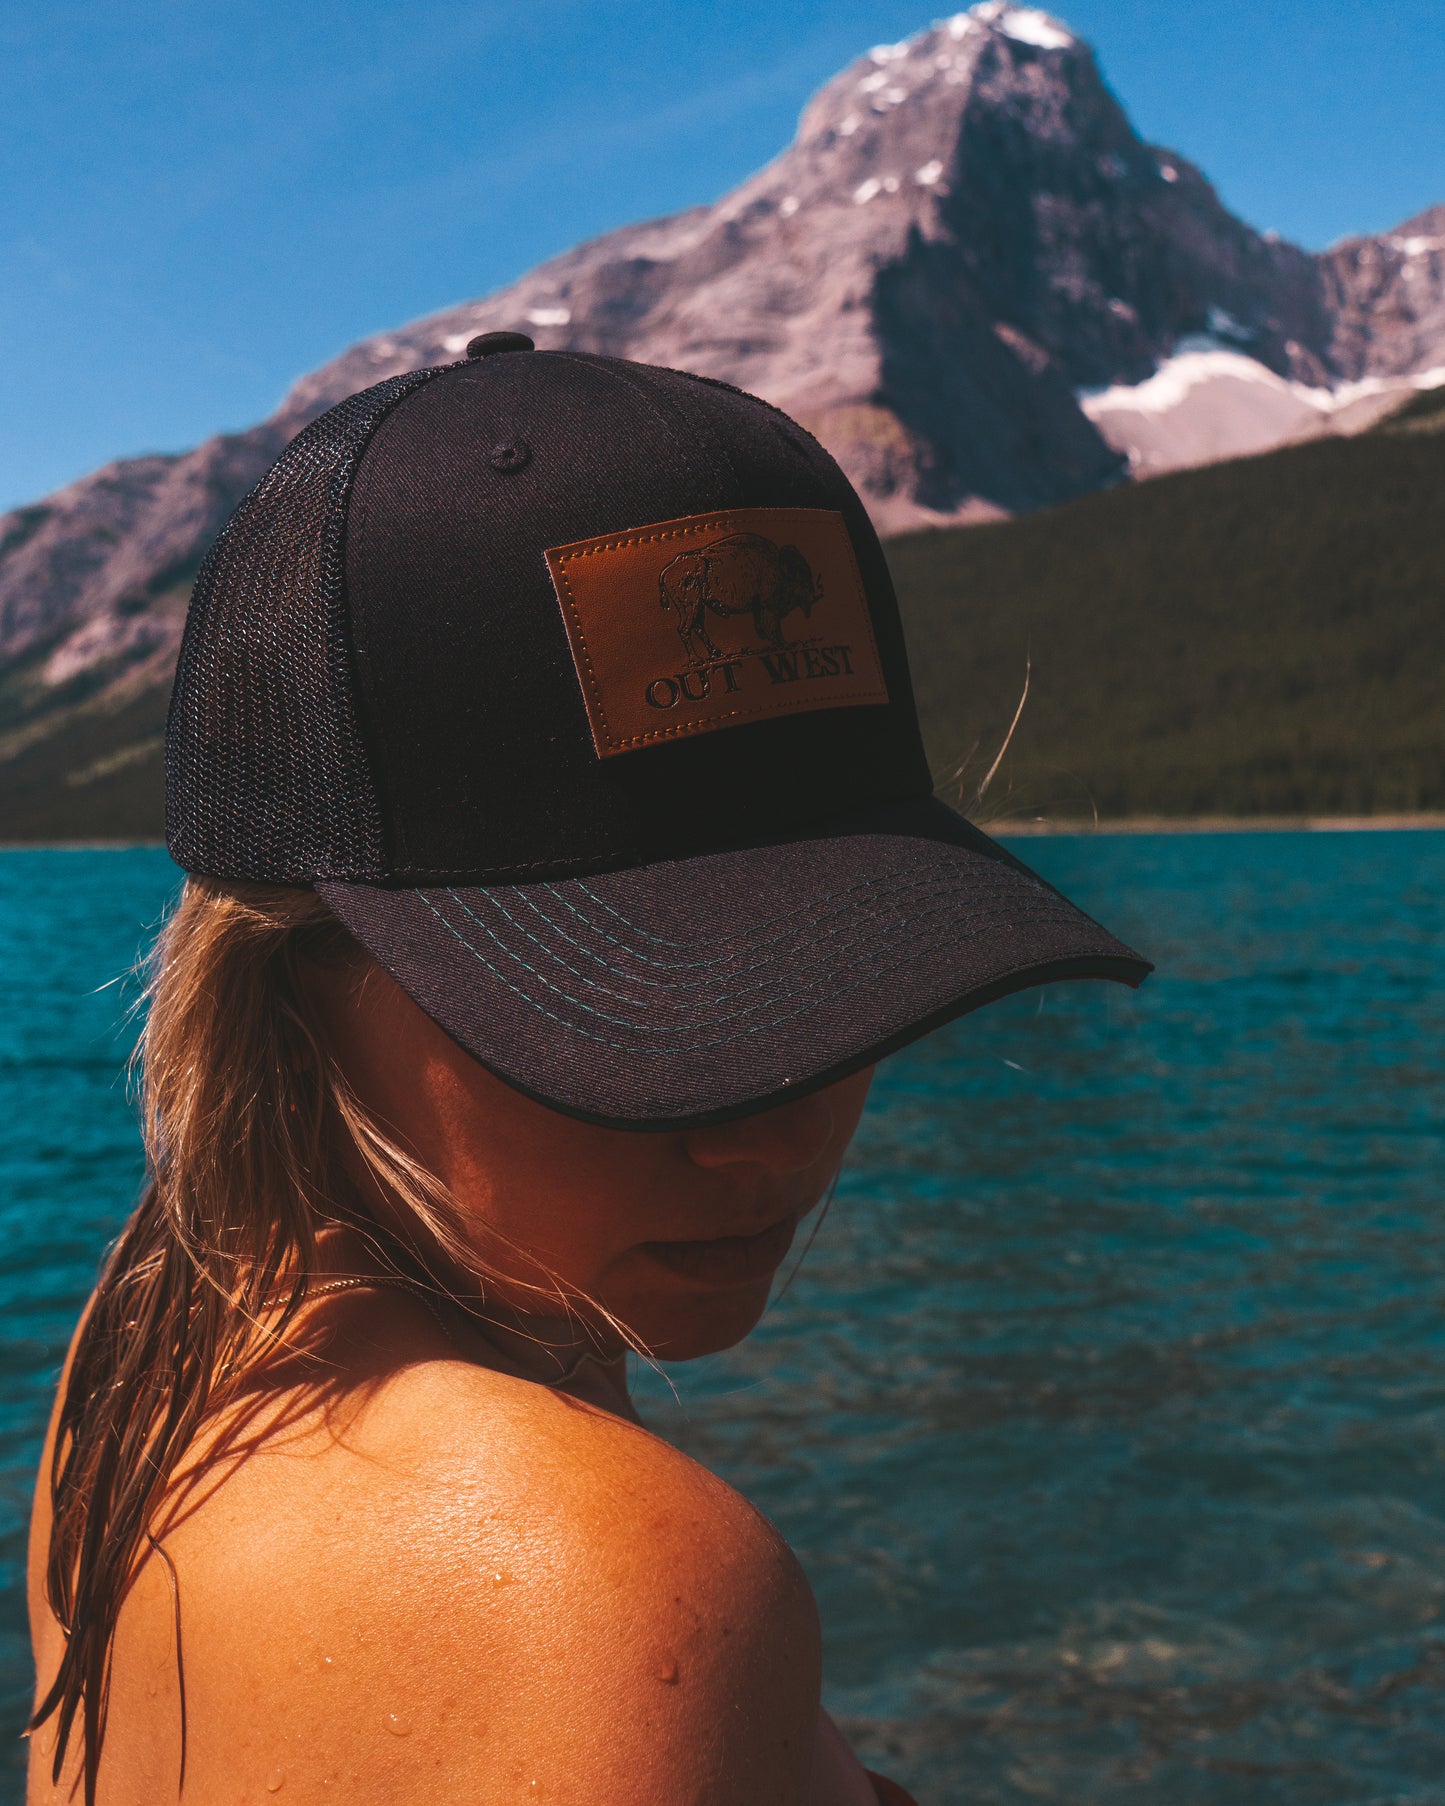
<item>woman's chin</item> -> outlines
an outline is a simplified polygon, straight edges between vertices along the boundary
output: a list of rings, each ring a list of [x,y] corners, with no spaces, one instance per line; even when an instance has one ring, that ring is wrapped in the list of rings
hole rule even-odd
[[[690,1288],[686,1293],[638,1299],[630,1315],[617,1311],[651,1353],[662,1361],[686,1361],[718,1352],[742,1342],[760,1320],[768,1304],[772,1276],[715,1292]]]

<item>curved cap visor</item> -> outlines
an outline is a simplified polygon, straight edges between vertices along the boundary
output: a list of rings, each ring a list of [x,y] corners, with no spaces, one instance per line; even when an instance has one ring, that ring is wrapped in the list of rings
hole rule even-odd
[[[1111,979],[1136,986],[1153,968],[987,837],[938,802],[899,805],[826,833],[574,878],[527,883],[404,889],[324,881],[315,886],[330,908],[422,1009],[462,1047],[510,1085],[567,1114],[619,1128],[667,1129],[727,1120],[821,1087],[961,1014],[1013,991],[1065,978]]]

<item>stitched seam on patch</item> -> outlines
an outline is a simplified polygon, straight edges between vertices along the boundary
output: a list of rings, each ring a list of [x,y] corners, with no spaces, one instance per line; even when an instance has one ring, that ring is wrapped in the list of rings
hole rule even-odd
[[[692,532],[724,526],[732,517],[727,514],[720,514],[664,532],[633,531],[557,555],[555,570],[566,592],[565,599],[586,669],[586,682],[607,742],[613,750],[620,751],[649,739],[667,737],[667,730],[659,730],[656,734],[639,738],[619,739],[609,725],[587,639],[586,630],[572,589],[567,567],[572,560],[628,547],[663,542]],[[675,735],[682,729],[672,729],[670,734]]]
[[[882,661],[874,632],[871,607],[867,603],[867,591],[857,557],[851,533],[847,532],[845,523],[843,536],[852,570],[858,587],[858,593],[864,600],[862,614],[873,656],[880,674],[882,670]],[[882,700],[889,701],[885,686],[882,692]]]
[[[726,724],[769,716],[890,702],[885,684],[838,701],[825,697],[783,698],[748,709],[737,709],[637,735],[619,737],[609,725],[583,622],[567,569],[571,561],[648,544],[655,544],[737,525],[740,516],[794,511],[762,508],[731,510],[709,516],[691,517],[686,524],[661,531],[637,529],[555,553],[554,573],[565,593],[564,599],[584,664],[587,689],[609,750],[619,752],[716,729]],[[876,668],[882,668],[863,579],[852,540],[844,525],[842,535],[863,607],[861,611]],[[834,513],[830,510],[800,510],[811,513]]]

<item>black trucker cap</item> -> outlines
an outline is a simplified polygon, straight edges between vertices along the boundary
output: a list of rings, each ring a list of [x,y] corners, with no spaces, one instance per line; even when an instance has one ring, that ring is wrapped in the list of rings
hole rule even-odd
[[[773,406],[711,379],[595,355],[534,350],[523,334],[486,334],[455,364],[405,373],[351,397],[302,430],[232,516],[198,575],[182,646],[167,738],[167,844],[190,873],[314,888],[357,939],[453,1039],[506,1082],[565,1113],[616,1127],[669,1128],[729,1119],[833,1081],[965,1011],[1017,989],[1067,977],[1140,982],[1150,965],[932,795],[889,570],[863,505],[831,457]]]

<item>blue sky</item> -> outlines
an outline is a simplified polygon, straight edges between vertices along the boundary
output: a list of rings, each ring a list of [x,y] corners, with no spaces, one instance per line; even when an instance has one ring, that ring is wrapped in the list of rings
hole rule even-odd
[[[851,57],[927,25],[935,10],[914,0],[651,0],[645,5],[608,0],[331,0],[0,0],[0,50],[8,76],[0,149],[0,325],[8,370],[0,428],[0,508],[34,497],[115,455],[178,448],[266,415],[292,380],[359,336],[497,286],[586,235],[717,196],[784,146],[806,97]],[[1237,212],[1309,246],[1388,225],[1445,196],[1445,0],[1276,0],[1275,5],[1079,0],[1062,14],[1098,50],[1106,75],[1144,134],[1198,161]]]

